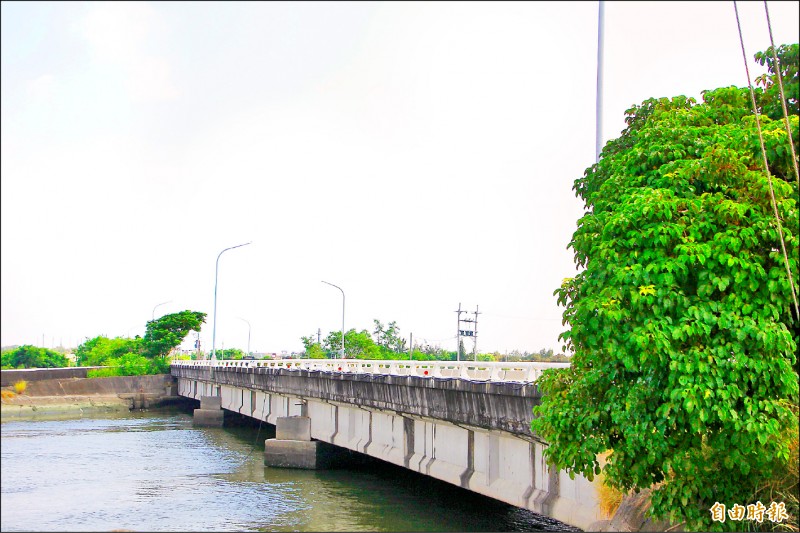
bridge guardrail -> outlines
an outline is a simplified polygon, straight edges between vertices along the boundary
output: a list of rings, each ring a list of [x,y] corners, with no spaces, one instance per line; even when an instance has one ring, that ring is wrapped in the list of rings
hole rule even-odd
[[[296,359],[270,360],[175,360],[171,364],[182,367],[245,368],[266,368],[317,371],[339,373],[382,375],[415,376],[424,378],[461,379],[473,381],[534,383],[546,369],[570,367],[570,363],[516,362],[429,361],[395,360],[326,359]]]

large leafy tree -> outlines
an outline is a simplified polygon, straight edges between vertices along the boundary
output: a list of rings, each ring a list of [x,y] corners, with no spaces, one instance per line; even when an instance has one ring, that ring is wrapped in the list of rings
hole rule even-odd
[[[140,354],[142,350],[142,339],[138,336],[134,339],[118,337],[112,338],[108,338],[104,336],[97,336],[82,343],[76,350],[76,361],[79,366],[98,366],[111,365],[110,361],[129,354]]]
[[[345,332],[345,357],[357,359],[381,359],[381,350],[375,343],[367,330],[363,330],[358,333],[354,328]],[[322,348],[328,353],[329,357],[338,357],[341,349],[341,331],[332,331],[322,342]]]
[[[755,58],[758,63],[768,67],[769,72],[758,77],[756,83],[764,86],[765,90],[761,97],[762,110],[771,118],[778,120],[783,117],[783,110],[780,101],[780,86],[778,82],[778,73],[773,55],[777,55],[780,67],[786,106],[789,114],[797,115],[800,111],[800,81],[798,77],[798,65],[800,57],[799,46],[796,42],[790,45],[781,45],[775,50],[770,46],[766,51],[755,54]]]
[[[684,97],[652,99],[627,111],[627,129],[604,147],[601,160],[575,182],[575,189],[587,208],[570,243],[581,272],[555,291],[569,329],[561,335],[573,352],[571,368],[547,371],[538,383],[544,395],[531,427],[550,444],[545,453],[553,465],[590,477],[603,471],[606,482],[622,490],[652,488],[653,516],[683,523],[689,531],[731,527],[712,521],[709,510],[717,501],[729,505],[754,503],[756,491],[788,463],[791,440],[797,437],[798,378],[796,353],[800,329],[792,298],[748,90],[732,87],[705,92],[701,104]],[[783,123],[761,116],[777,205],[794,283],[798,286],[798,190],[792,167],[788,140]],[[760,105],[774,109],[769,86],[759,97]],[[800,136],[796,111],[790,119],[795,145]],[[607,462],[601,469],[596,456],[610,450]]]
[[[147,323],[143,351],[144,355],[148,357],[165,357],[169,352],[180,344],[191,331],[199,332],[202,325],[205,321],[206,313],[185,310],[181,312],[168,314]]]
[[[9,369],[34,368],[60,368],[69,366],[69,361],[64,355],[55,351],[30,345],[23,345],[2,353],[2,369]]]
[[[400,329],[397,325],[396,321],[391,321],[386,327],[377,319],[373,320],[375,328],[373,332],[373,337],[377,345],[381,348],[383,352],[388,352],[401,353],[406,352],[407,343],[405,339],[400,336]]]

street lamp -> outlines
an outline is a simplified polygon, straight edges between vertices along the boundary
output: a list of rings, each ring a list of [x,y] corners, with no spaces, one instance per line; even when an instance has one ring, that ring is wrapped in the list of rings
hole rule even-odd
[[[251,244],[252,240],[251,242],[245,243],[224,249],[218,254],[216,261],[215,278],[214,301],[214,321],[212,337],[212,352],[211,359],[216,361],[215,350],[216,322],[217,293],[218,273],[219,260],[221,255],[226,251]]]
[[[236,317],[243,321],[247,323],[248,327],[248,345],[247,343],[248,348],[247,355],[250,356],[250,341],[251,327],[250,322],[245,319],[240,317]]]
[[[156,307],[155,305],[152,312],[151,321],[154,321],[154,314],[157,307],[173,302],[171,301],[168,301],[157,304]]]
[[[344,327],[345,307],[345,295],[343,290],[339,287],[333,284],[323,280],[322,282],[326,284],[330,285],[338,289],[342,292],[342,332],[341,330],[342,337],[342,341],[341,356],[344,360],[345,355],[345,351],[344,347],[345,343],[345,331]]]

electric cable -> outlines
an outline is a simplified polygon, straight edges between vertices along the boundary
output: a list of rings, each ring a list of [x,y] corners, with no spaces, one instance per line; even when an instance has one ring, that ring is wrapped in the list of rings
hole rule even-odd
[[[753,106],[760,143],[765,171],[767,175],[771,201],[775,217],[786,270],[788,275],[791,292],[797,319],[800,319],[800,305],[799,305],[786,249],[784,237],[773,186],[772,177],[768,164],[761,126],[760,117],[758,111],[748,65],[741,27],[737,3],[736,0],[733,0],[741,46],[752,104]],[[780,71],[777,76],[780,77]]]
[[[800,173],[798,170],[797,156],[795,152],[791,130],[789,122],[785,96],[780,67],[780,63],[775,46],[772,30],[770,17],[766,0],[764,0],[764,4],[766,16],[770,39],[772,53],[775,64],[775,70],[777,74],[780,96],[784,119],[784,122],[787,133],[797,185],[800,191]]]

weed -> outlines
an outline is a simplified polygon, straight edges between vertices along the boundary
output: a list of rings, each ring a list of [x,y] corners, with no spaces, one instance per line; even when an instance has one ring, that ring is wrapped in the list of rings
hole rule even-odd
[[[27,388],[28,383],[23,380],[19,380],[21,381],[16,382],[13,387],[14,388],[14,392],[18,395],[22,395],[25,391]]]

